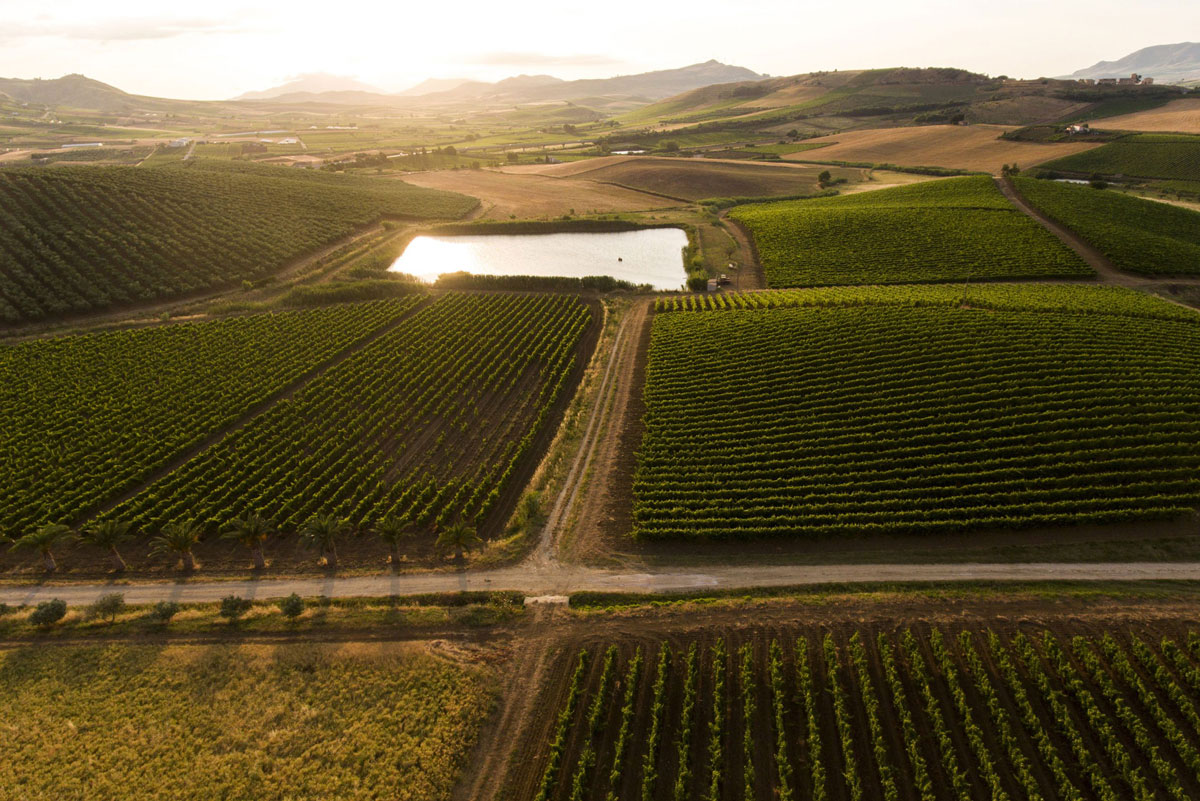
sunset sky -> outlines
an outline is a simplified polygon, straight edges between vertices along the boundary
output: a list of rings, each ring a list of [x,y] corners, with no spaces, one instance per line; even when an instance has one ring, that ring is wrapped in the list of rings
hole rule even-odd
[[[1060,75],[1152,45],[1200,38],[1200,3],[1195,0],[1058,0],[1011,0],[1001,3],[978,0],[857,0],[854,4],[783,0],[652,2],[603,6],[532,0],[382,5],[370,2],[250,4],[225,0],[178,5],[142,0],[62,0],[36,8],[26,0],[0,0],[0,77],[56,77],[77,71],[139,94],[214,100],[273,86],[301,74],[320,72],[351,76],[388,91],[404,89],[429,77],[460,77],[493,80],[521,73],[547,73],[563,78],[600,77],[682,66],[712,58],[778,76],[816,70],[899,66],[956,66],[986,73],[1030,77]]]

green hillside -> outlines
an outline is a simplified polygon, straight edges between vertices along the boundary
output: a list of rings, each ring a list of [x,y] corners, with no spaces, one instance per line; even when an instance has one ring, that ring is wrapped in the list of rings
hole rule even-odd
[[[1093,272],[1068,248],[1006,200],[989,177],[966,177],[839,197],[742,206],[729,215],[751,231],[770,287],[879,283],[903,283],[1045,277],[1088,277]]]
[[[167,169],[137,169],[129,167],[67,167],[39,170],[0,170],[0,322],[15,323],[152,302],[268,277],[288,263],[384,217],[458,218],[478,202],[462,195],[419,188],[396,181],[342,178],[258,165],[224,169],[213,163]]]
[[[1041,165],[1044,170],[1069,172],[1089,175],[1097,173],[1109,176],[1124,176],[1142,178],[1200,181],[1200,136],[1153,134],[1139,134],[1129,136],[1095,149],[1085,151]]]
[[[1183,208],[1109,191],[1099,191],[1088,186],[1065,184],[1044,180],[1020,178],[1015,181],[1018,189],[1032,205],[1051,218],[1071,229],[1103,253],[1119,269],[1150,275],[1200,275],[1200,213]]]

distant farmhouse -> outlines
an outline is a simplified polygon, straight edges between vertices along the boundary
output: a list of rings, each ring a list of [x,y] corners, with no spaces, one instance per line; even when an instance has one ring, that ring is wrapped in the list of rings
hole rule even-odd
[[[1094,85],[1109,86],[1113,85],[1134,86],[1134,85],[1147,86],[1154,84],[1154,78],[1150,77],[1144,77],[1135,73],[1127,78],[1109,78],[1093,79],[1087,78],[1079,80],[1079,83],[1086,85]]]

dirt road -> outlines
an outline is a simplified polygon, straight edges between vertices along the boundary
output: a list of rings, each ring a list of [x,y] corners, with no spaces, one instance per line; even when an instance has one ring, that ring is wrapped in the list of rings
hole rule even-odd
[[[543,566],[531,563],[500,569],[437,573],[224,581],[189,580],[172,583],[1,586],[0,603],[31,604],[59,597],[71,605],[89,604],[104,593],[123,592],[128,603],[151,603],[166,599],[181,602],[212,602],[232,594],[252,599],[276,599],[295,593],[307,597],[384,597],[437,592],[516,590],[532,597],[561,596],[580,591],[663,593],[703,589],[723,589],[866,582],[953,581],[1070,581],[1200,580],[1200,563],[1062,563],[810,565],[777,565],[720,567],[698,570],[667,568],[638,573],[555,563]]]

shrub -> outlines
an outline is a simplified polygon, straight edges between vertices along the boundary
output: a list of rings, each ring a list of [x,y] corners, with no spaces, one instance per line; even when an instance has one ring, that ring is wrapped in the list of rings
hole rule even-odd
[[[163,601],[155,604],[150,613],[150,617],[155,620],[164,623],[168,623],[180,610],[180,604],[172,601]]]
[[[305,601],[298,594],[294,593],[280,600],[278,604],[281,613],[290,620],[296,620],[304,611],[306,607]]]
[[[219,608],[219,614],[223,617],[227,618],[231,623],[239,619],[250,609],[252,605],[250,601],[235,595],[230,595],[221,600]]]
[[[92,618],[106,618],[110,624],[115,622],[116,617],[127,609],[123,593],[110,593],[101,596],[88,608],[87,617]]]
[[[60,599],[54,599],[39,603],[31,614],[29,619],[32,624],[43,628],[47,628],[60,620],[66,615],[67,607],[66,602]]]

